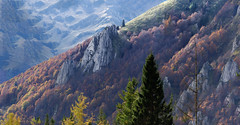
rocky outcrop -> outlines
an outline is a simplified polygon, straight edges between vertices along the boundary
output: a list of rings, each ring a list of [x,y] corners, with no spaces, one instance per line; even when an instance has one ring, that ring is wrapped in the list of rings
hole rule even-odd
[[[227,106],[231,106],[235,103],[232,93],[231,93],[229,94],[228,94],[226,98],[224,100],[224,104]]]
[[[239,4],[237,11],[237,15],[240,16],[240,6]]]
[[[217,87],[217,91],[218,91],[223,88],[223,86],[229,82],[229,80],[230,80],[236,77],[236,76],[239,71],[237,63],[231,59],[226,63],[226,64],[223,69],[222,74],[220,78],[220,79],[219,83]]]
[[[208,63],[210,62],[206,62],[203,66],[199,73],[197,77],[198,79],[198,83],[199,91],[197,92],[200,94],[198,95],[207,93],[210,89],[210,84],[209,80],[213,70],[212,66]],[[175,111],[175,113],[177,113],[179,112],[179,108],[183,111],[193,110],[188,108],[193,108],[188,106],[192,105],[193,104],[188,104],[189,102],[193,102],[189,100],[194,100],[194,95],[193,90],[195,90],[195,88],[196,82],[194,81],[189,85],[188,89],[183,91],[176,105],[177,107]],[[204,125],[209,125],[208,117],[203,117],[201,112],[199,110],[198,115],[199,119],[199,123],[203,124]],[[195,123],[190,121],[188,125],[194,125]]]
[[[239,117],[240,115],[240,106],[239,104],[235,111],[235,115]]]
[[[178,112],[178,108],[184,111],[187,110],[187,107],[182,106],[185,105],[183,104],[187,102],[189,94],[185,89],[180,96],[178,101],[177,102],[176,106],[178,107],[176,108],[175,112]]]
[[[208,91],[209,89],[209,77],[210,73],[213,69],[211,65],[210,66],[209,62],[206,62],[203,66],[199,73],[197,77],[198,81],[199,93]],[[192,90],[195,90],[196,83],[194,80],[189,86],[187,90],[188,93],[193,94]]]
[[[113,48],[113,38],[117,37],[118,36],[117,29],[115,25],[112,26],[108,27],[107,27],[100,33],[94,36],[92,40],[85,51],[80,65],[83,70],[83,72],[87,72],[91,71],[95,72],[101,69],[101,67],[107,66],[112,60],[114,55]]]
[[[203,116],[201,111],[200,110],[197,114],[198,118],[198,123],[200,123],[202,125],[210,125],[209,121],[207,116],[203,117],[205,116]],[[188,125],[195,125],[195,121],[190,121]]]
[[[240,72],[239,71],[237,63],[231,59],[230,59],[224,67],[221,77],[221,79],[220,80],[225,83],[228,82],[228,81],[236,76],[236,73]]]
[[[60,85],[63,84],[67,83],[67,82],[72,74],[73,74],[75,65],[73,61],[68,60],[64,62],[62,66],[60,71],[59,72],[56,80],[56,84]]]
[[[164,77],[163,83],[163,87],[166,88],[171,88],[171,84],[168,79],[168,77]]]
[[[235,50],[237,50],[238,47],[239,49],[240,40],[240,36],[239,36],[235,38],[233,42],[232,51],[233,54]]]
[[[65,84],[69,79],[74,72],[74,69],[79,69],[79,68],[83,70],[83,72],[91,72],[89,71],[95,72],[101,69],[101,67],[107,66],[112,60],[114,57],[113,41],[112,39],[118,36],[117,30],[115,25],[109,27],[107,27],[101,32],[97,34],[94,36],[84,52],[83,56],[80,62],[77,63],[73,61],[68,60],[64,62],[59,72],[57,77],[56,84],[60,85],[61,84]]]

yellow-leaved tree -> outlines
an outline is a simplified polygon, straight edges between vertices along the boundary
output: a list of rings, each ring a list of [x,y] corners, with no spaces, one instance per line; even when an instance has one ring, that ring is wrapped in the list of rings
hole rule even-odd
[[[74,121],[72,119],[68,118],[64,119],[63,120],[62,125],[74,125]]]
[[[79,97],[78,96],[78,100],[75,103],[75,105],[72,105],[71,109],[72,117],[64,119],[62,123],[62,125],[74,125],[72,124],[77,125],[91,125],[93,121],[93,118],[91,117],[86,120],[85,119],[87,116],[88,115],[84,113],[84,110],[88,107],[86,106],[90,103],[86,102],[87,97],[82,94],[84,93],[81,93]]]
[[[31,121],[31,125],[41,125],[41,121],[40,118],[35,119],[35,117],[33,117]]]
[[[1,125],[20,125],[21,124],[21,120],[20,117],[19,117],[13,113],[9,113],[5,119],[3,120],[1,120]]]

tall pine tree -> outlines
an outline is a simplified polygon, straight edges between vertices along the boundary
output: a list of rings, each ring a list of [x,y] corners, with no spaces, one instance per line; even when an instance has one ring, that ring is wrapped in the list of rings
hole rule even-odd
[[[173,123],[171,104],[171,103],[167,105],[164,99],[163,82],[160,77],[159,74],[157,65],[154,58],[153,54],[150,54],[147,58],[145,64],[143,68],[142,83],[139,94],[134,110],[134,116],[132,124],[135,125],[172,125]]]
[[[123,91],[123,95],[119,95],[120,97],[123,101],[120,105],[120,102],[117,106],[117,112],[118,110],[116,117],[116,124],[119,125],[130,125],[133,119],[133,110],[132,110],[134,106],[134,104],[138,96],[138,91],[136,90],[137,88],[138,83],[136,79],[134,77],[131,82],[130,80],[128,83],[125,91]]]
[[[123,19],[122,23],[122,27],[125,27],[125,20]]]

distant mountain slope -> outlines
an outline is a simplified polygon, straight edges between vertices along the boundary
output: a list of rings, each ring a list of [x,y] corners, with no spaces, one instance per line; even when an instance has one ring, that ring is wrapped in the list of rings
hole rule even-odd
[[[1,8],[0,9],[0,18],[1,16],[0,25],[0,83],[11,78],[19,73],[24,71],[30,67],[39,63],[46,60],[54,55],[52,52],[52,48],[46,45],[43,41],[47,39],[48,36],[44,34],[44,29],[40,28],[33,27],[40,19],[29,16],[25,11],[19,9],[24,5],[23,1],[3,0],[0,4]]]
[[[162,2],[162,0],[159,0],[129,1],[122,2],[121,0],[115,1],[105,0],[90,1],[92,0],[48,0],[50,1],[42,0],[4,0],[0,2],[0,18],[1,16],[0,25],[1,23],[0,32],[0,83],[7,80],[33,66],[54,56],[63,52],[81,42],[85,39],[100,31],[105,27],[109,25],[116,24],[120,25],[123,18],[127,21],[137,16],[148,9]]]
[[[0,103],[1,113],[14,112],[23,114],[25,122],[31,116],[39,116],[43,119],[46,113],[47,113],[59,122],[64,114],[69,115],[71,105],[77,97],[82,91],[87,96],[90,102],[87,112],[97,114],[100,108],[104,110],[110,120],[113,120],[115,110],[115,106],[120,100],[118,95],[125,87],[129,78],[135,77],[140,81],[142,67],[147,56],[151,51],[155,56],[164,82],[166,97],[166,101],[172,92],[176,105],[186,111],[188,110],[186,106],[191,104],[192,93],[189,88],[194,86],[193,77],[195,54],[194,48],[197,44],[198,64],[198,74],[200,90],[199,95],[203,101],[200,107],[199,115],[200,123],[205,125],[210,124],[235,124],[239,123],[239,79],[238,79],[240,60],[239,50],[240,32],[240,4],[238,0],[170,0],[150,10],[139,17],[131,21],[123,28],[117,31],[116,26],[107,27],[100,33],[64,53],[27,70],[27,71],[0,85]],[[175,124],[183,124],[181,112],[176,107],[174,112],[177,116],[175,120]],[[150,16],[150,12],[154,15],[160,15],[166,12],[160,19],[155,16]],[[171,8],[160,11],[163,6]],[[189,120],[187,123],[192,124]]]
[[[59,44],[56,49],[58,53],[63,52],[80,42],[91,36],[95,33],[101,30],[105,27],[114,24],[121,25],[123,18],[127,21],[132,19],[154,6],[160,4],[163,0],[132,0],[130,1],[114,0],[115,1],[109,0],[55,0],[51,1],[37,0],[32,0],[25,3],[23,8],[29,10],[32,16],[36,16],[42,19],[36,26],[41,27],[47,27],[46,35],[47,33],[51,37],[47,41],[51,42],[55,42]]]

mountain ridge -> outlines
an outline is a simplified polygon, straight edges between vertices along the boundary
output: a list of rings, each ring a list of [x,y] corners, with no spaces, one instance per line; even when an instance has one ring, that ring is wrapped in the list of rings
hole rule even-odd
[[[29,1],[19,0],[5,0],[0,3],[1,8],[0,13],[1,18],[0,23],[0,60],[0,83],[9,79],[25,71],[29,68],[38,64],[73,47],[94,34],[101,31],[105,27],[113,23],[120,24],[123,19],[130,20],[149,8],[162,2],[162,0],[152,0],[143,5],[143,3],[136,1],[135,4],[128,4],[135,1],[121,2],[120,0],[114,2],[101,0],[95,1],[91,1],[85,0],[81,1],[73,0],[53,0],[49,1],[43,0],[33,0]],[[127,13],[127,9],[122,9],[120,5],[121,5],[130,10],[138,6],[142,8]]]
[[[209,1],[205,0],[199,1],[193,0],[185,6],[189,5],[188,9],[184,8],[178,9],[173,9],[169,16],[163,20],[159,21],[146,30],[123,31],[132,24],[127,22],[126,28],[119,29],[117,37],[113,35],[112,46],[119,51],[116,57],[114,56],[109,64],[105,65],[95,72],[92,69],[94,64],[93,62],[89,71],[84,73],[82,67],[74,69],[74,73],[72,73],[65,84],[56,85],[56,79],[57,75],[65,63],[71,69],[72,61],[81,62],[85,53],[90,43],[94,43],[93,37],[72,49],[37,66],[30,69],[24,73],[0,85],[1,96],[0,94],[1,109],[6,109],[18,113],[25,113],[26,119],[29,116],[40,116],[42,119],[46,113],[57,120],[61,119],[64,113],[69,113],[69,108],[76,98],[82,91],[89,98],[90,104],[87,113],[97,113],[100,108],[104,110],[110,120],[114,117],[115,106],[120,100],[117,93],[121,92],[125,87],[129,77],[135,77],[140,81],[142,66],[147,55],[151,52],[155,55],[159,69],[167,87],[165,89],[166,97],[170,97],[170,93],[174,93],[174,100],[184,105],[189,104],[187,98],[192,95],[187,88],[193,86],[191,71],[194,71],[195,50],[194,52],[195,45],[197,45],[199,78],[204,79],[198,83],[202,86],[204,93],[199,93],[204,101],[199,113],[205,124],[226,123],[233,124],[239,122],[238,113],[239,102],[237,97],[239,85],[237,74],[233,73],[239,70],[240,60],[238,43],[240,34],[239,13],[239,6],[238,1],[220,0]],[[182,115],[176,110],[179,119],[174,120],[176,124],[184,124],[181,120]],[[43,71],[39,75],[41,79],[35,79],[33,73]],[[5,100],[9,97],[17,97],[15,101]],[[190,8],[194,3],[198,5],[205,5],[203,6],[198,6],[194,9]],[[221,81],[224,81],[223,88],[217,86],[221,86]],[[100,38],[109,38],[107,34]],[[209,11],[214,6],[216,10]],[[89,51],[88,53],[89,57],[93,57]],[[183,0],[175,2],[188,2]],[[209,115],[207,110],[213,112]],[[174,14],[175,10],[179,12]],[[231,73],[231,76],[225,75]],[[231,107],[227,108],[230,103]],[[51,110],[53,106],[55,110]],[[223,115],[228,113],[228,116]],[[111,28],[115,29],[113,25]],[[110,51],[115,49],[108,49]],[[109,27],[104,30],[108,30]],[[191,121],[187,121],[191,124]]]

